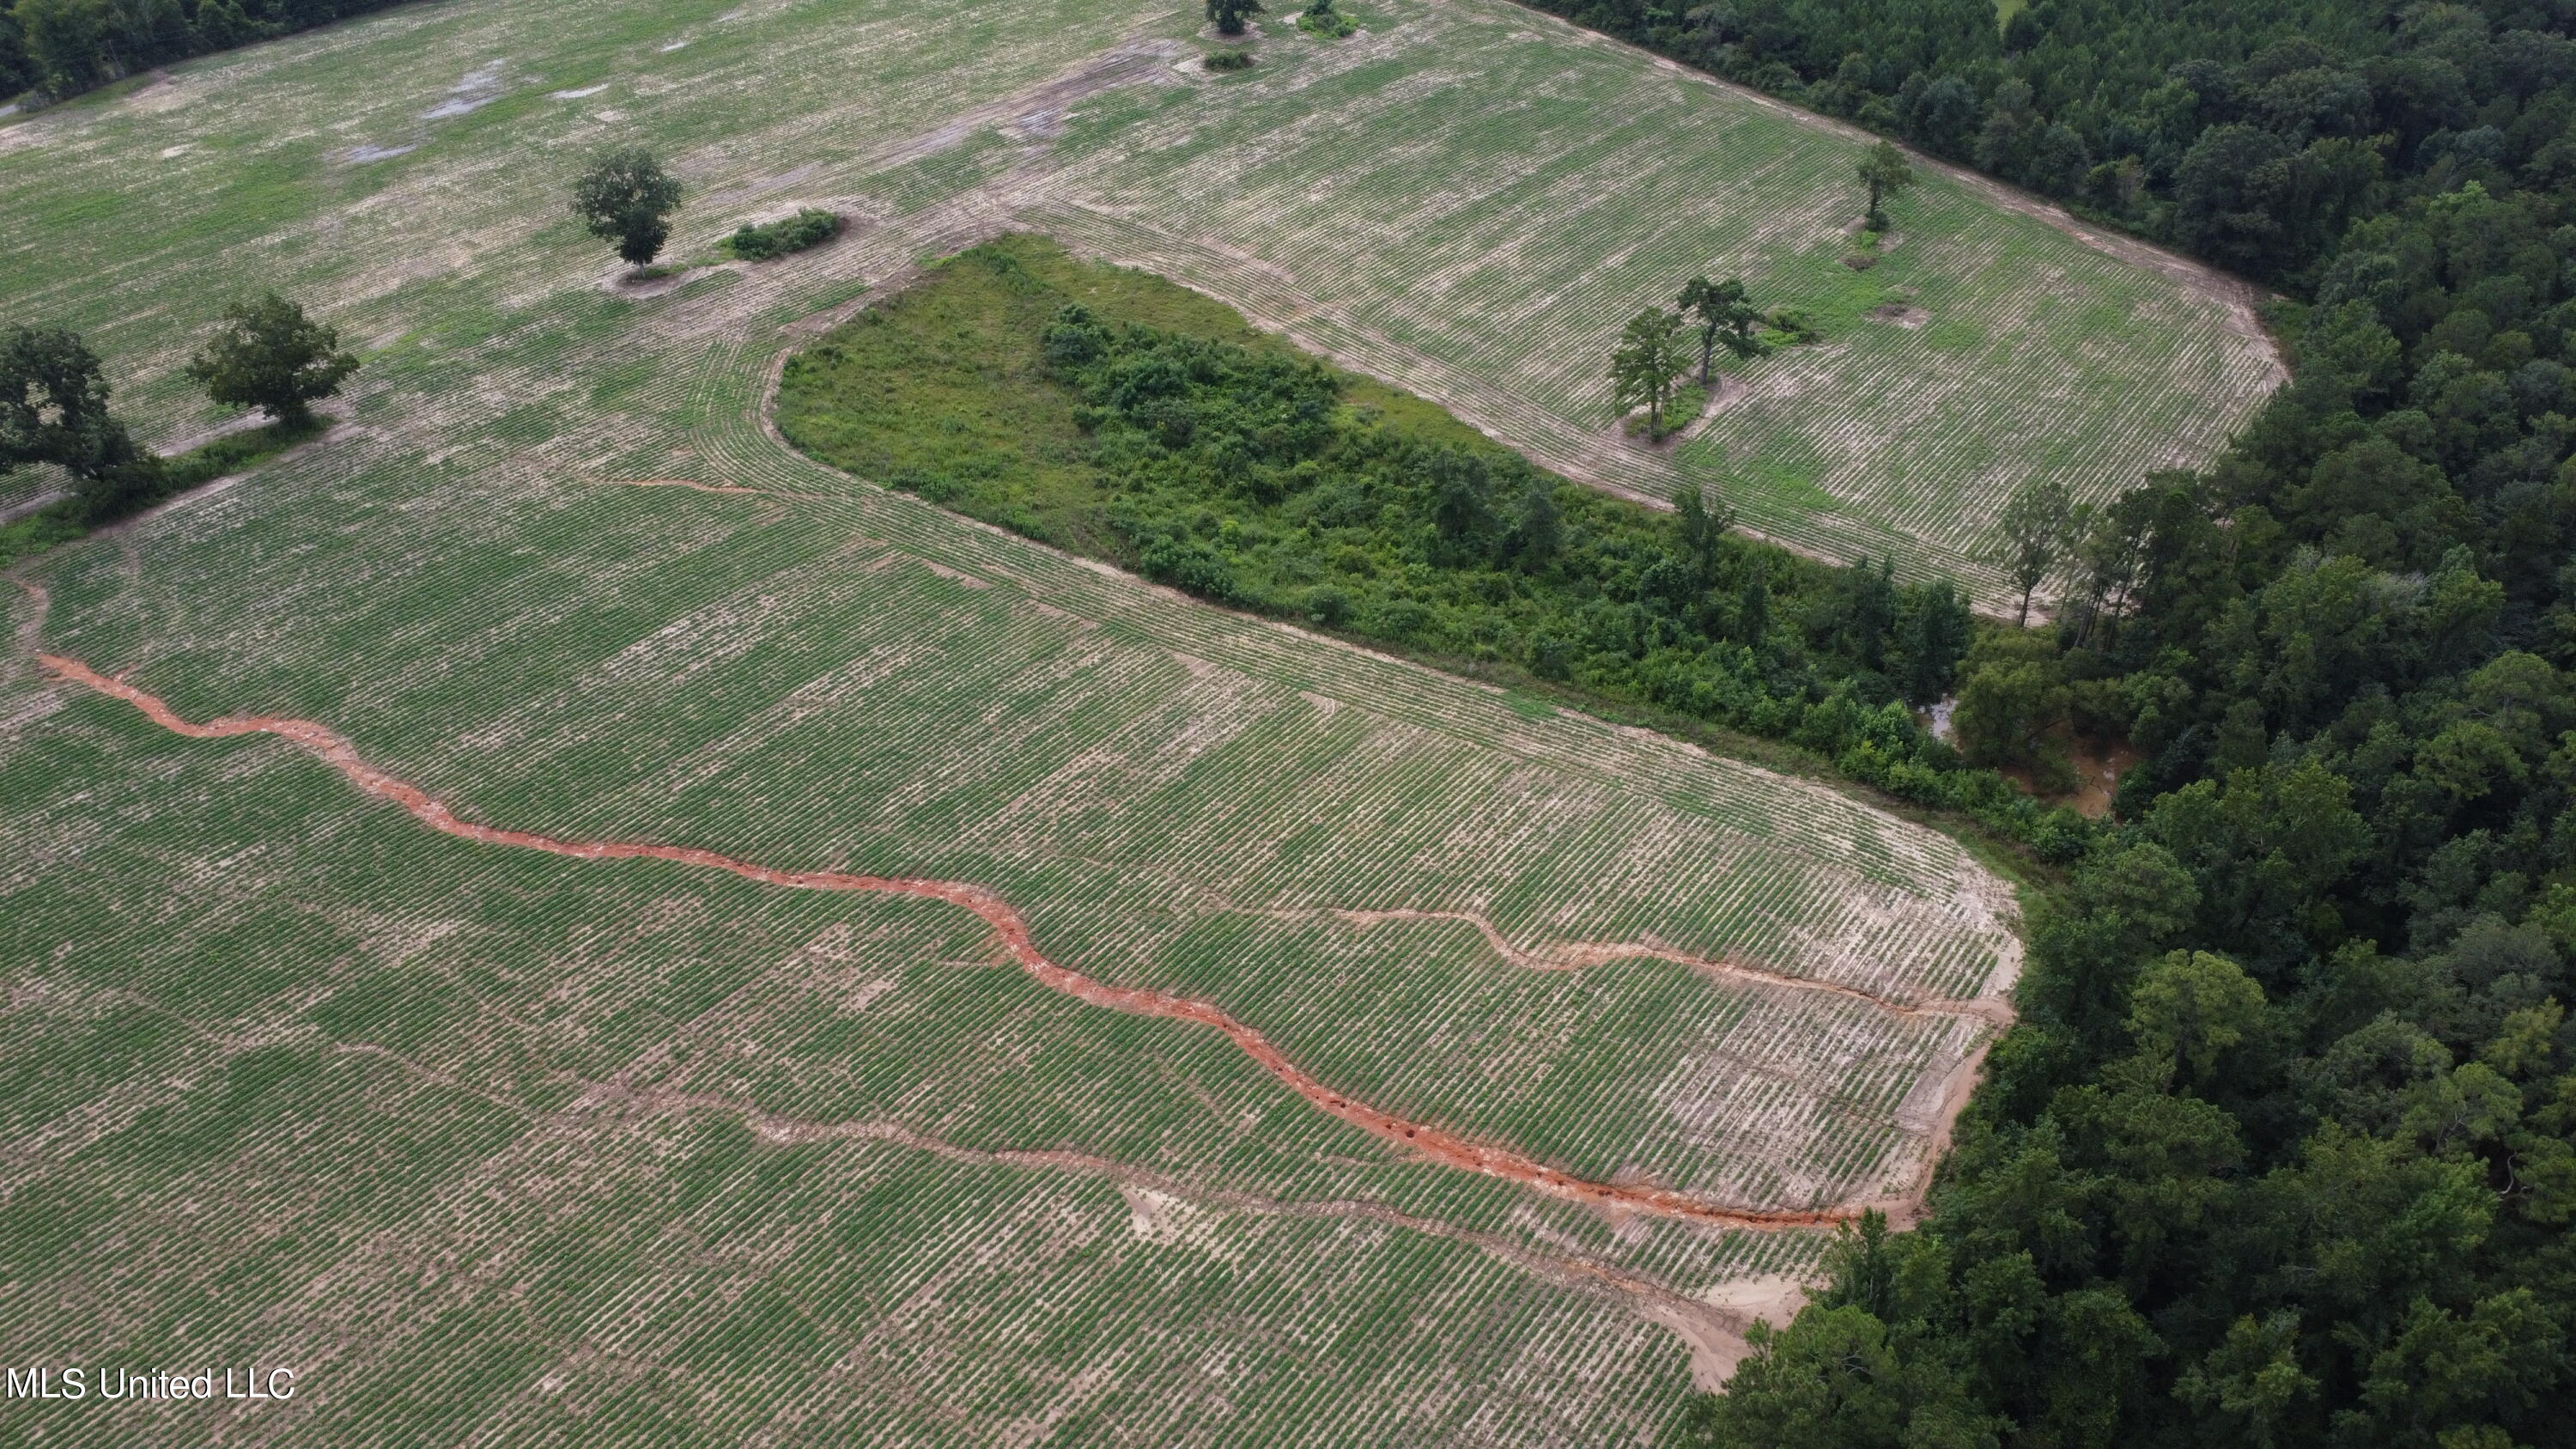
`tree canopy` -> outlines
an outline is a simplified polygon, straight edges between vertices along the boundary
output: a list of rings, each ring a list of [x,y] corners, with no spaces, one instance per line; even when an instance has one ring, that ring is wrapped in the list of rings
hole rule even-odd
[[[1228,37],[1239,36],[1245,32],[1247,18],[1267,12],[1260,0],[1206,0],[1206,15],[1220,34]]]
[[[1891,142],[1881,139],[1865,153],[1856,168],[1858,177],[1867,189],[1868,199],[1866,217],[1870,227],[1882,229],[1886,226],[1883,201],[1915,185],[1917,177],[1905,154]]]
[[[1695,320],[1700,332],[1700,380],[1703,385],[1710,383],[1713,346],[1721,340],[1738,359],[1759,355],[1765,348],[1759,334],[1764,314],[1750,302],[1743,282],[1735,277],[1718,284],[1703,275],[1687,281],[1677,298],[1683,311]]]
[[[2328,1445],[2477,1449],[2576,1445],[2576,1426],[2553,1410],[2576,1386],[2576,1038],[2564,1008],[2576,985],[2576,333],[2576,49],[2564,7],[2257,0],[2221,7],[2036,0],[1999,28],[1983,0],[1757,0],[1668,11],[1606,0],[1538,3],[2029,188],[2272,284],[2294,377],[2213,465],[2150,475],[2085,509],[2039,484],[2010,503],[1993,558],[2021,594],[2054,589],[2045,627],[1983,630],[1960,669],[1953,717],[1962,754],[2071,787],[2070,747],[2122,752],[2110,819],[2067,849],[2068,875],[2033,891],[2018,1024],[1997,1043],[1922,1227],[1889,1237],[1875,1267],[1838,1261],[1829,1290],[1682,1426],[1699,1444]],[[1911,769],[1846,744],[1841,769],[1904,791]],[[1881,613],[1853,569],[1842,619]]]
[[[2067,568],[2085,520],[2064,482],[2054,478],[2036,475],[2015,489],[1999,516],[1989,557],[2002,567],[2019,594],[2016,624],[2027,624],[2030,605],[2036,591]]]
[[[16,0],[15,5],[0,5],[0,98],[33,87],[57,101],[122,77],[198,55],[263,40],[391,6],[400,0]]]
[[[298,305],[272,292],[256,300],[227,307],[222,326],[189,363],[188,374],[206,388],[211,399],[222,405],[263,408],[279,423],[291,427],[309,422],[311,403],[333,394],[359,364],[354,356],[340,349],[337,329],[311,321]]]
[[[0,470],[36,463],[57,464],[83,483],[96,484],[139,455],[123,424],[109,412],[110,388],[99,359],[77,335],[63,329],[20,327],[0,333]]]
[[[1690,367],[1684,342],[1682,318],[1657,306],[1641,312],[1627,323],[1610,363],[1615,406],[1623,412],[1640,405],[1647,409],[1649,440],[1661,440],[1663,411],[1675,383]]]
[[[637,268],[651,263],[669,238],[669,218],[682,201],[683,189],[649,150],[628,146],[601,154],[573,186],[572,209],[592,235],[614,245],[622,259]]]

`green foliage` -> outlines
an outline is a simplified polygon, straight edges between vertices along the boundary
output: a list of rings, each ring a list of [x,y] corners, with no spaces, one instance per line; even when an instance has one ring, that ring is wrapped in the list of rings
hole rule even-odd
[[[69,473],[84,496],[106,496],[129,488],[133,470],[148,468],[147,456],[133,443],[123,423],[108,410],[110,391],[99,360],[77,335],[65,330],[15,327],[0,335],[0,472],[32,464],[53,464]]]
[[[1663,410],[1677,380],[1689,369],[1681,316],[1656,306],[1639,313],[1627,324],[1612,357],[1610,367],[1614,404],[1622,413],[1641,405],[1646,408],[1648,441],[1660,441],[1664,433]]]
[[[1355,33],[1360,27],[1358,19],[1337,7],[1336,0],[1313,0],[1298,14],[1296,23],[1300,29],[1323,38],[1336,39]]]
[[[1727,509],[1686,492],[1667,516],[1547,476],[1416,400],[1326,368],[1244,328],[1234,315],[1166,282],[1078,264],[1037,238],[1011,238],[960,254],[928,281],[866,314],[789,362],[780,387],[779,426],[800,448],[972,515],[1111,560],[1213,600],[1329,627],[1462,666],[1560,682],[1612,703],[1649,707],[1804,746],[1856,777],[1930,806],[1962,810],[2052,852],[2079,849],[2083,830],[1931,741],[1906,708],[1946,694],[1972,632],[1964,596],[1948,584],[1900,587],[1884,566],[1832,570],[1732,533]]]
[[[198,0],[18,0],[14,7],[0,7],[0,98],[32,85],[56,101],[153,67],[389,7],[395,0],[247,0]]]
[[[1913,186],[1917,179],[1909,161],[1901,150],[1889,141],[1881,140],[1866,152],[1856,166],[1857,177],[1868,190],[1866,217],[1871,230],[1885,230],[1886,224],[1883,202]]]
[[[1725,1397],[1696,1400],[1674,1441],[1685,1449],[1966,1449],[1993,1442],[1993,1425],[1977,1417],[1957,1377],[1921,1364],[1890,1342],[1888,1327],[1860,1307],[1810,1309],[1782,1331],[1758,1324],[1748,1335],[1754,1348]]]
[[[2215,1073],[2221,1054],[2260,1029],[2265,1002],[2261,987],[2231,960],[2208,952],[2173,951],[2143,972],[2132,994],[2128,1027],[2143,1057],[2163,1081],[2171,1078],[2178,1064],[2193,1079],[2207,1079]]]
[[[0,526],[0,569],[86,535],[91,528],[110,523],[217,478],[238,473],[321,432],[318,420],[292,427],[277,424],[224,435],[188,452],[166,459],[141,454],[82,487],[76,497]]]
[[[1998,766],[2031,764],[2039,758],[2044,737],[2066,724],[2071,698],[2062,664],[2052,640],[2024,635],[1999,633],[1989,635],[1970,650],[1961,676],[1958,702],[1952,718],[1964,754],[1972,763]]]
[[[1712,283],[1706,276],[1698,276],[1685,283],[1677,299],[1682,309],[1697,321],[1700,331],[1700,381],[1704,386],[1711,382],[1711,358],[1714,345],[1722,340],[1737,359],[1751,359],[1768,349],[1757,330],[1763,314],[1750,302],[1742,279],[1732,278],[1722,283]]]
[[[1212,72],[1227,73],[1242,71],[1254,65],[1255,57],[1248,49],[1237,47],[1226,47],[1209,52],[1205,60],[1206,68]]]
[[[2001,567],[2020,595],[2016,623],[2026,625],[2032,597],[2041,586],[2061,573],[2071,561],[2072,551],[2089,522],[2064,484],[2054,478],[2034,477],[2019,487],[2007,501],[1997,523],[1990,559]]]
[[[294,429],[309,422],[311,402],[332,395],[359,364],[354,356],[341,350],[335,328],[311,321],[297,305],[272,292],[252,302],[227,307],[222,326],[191,361],[186,371],[220,405],[264,408],[277,423]]]
[[[1999,28],[1986,0],[1945,0],[1906,6],[1777,0],[1672,12],[1586,0],[1547,0],[1545,8],[2125,222],[2234,266],[2271,276],[2292,276],[2329,253],[2352,221],[2373,211],[2392,182],[2437,193],[2470,181],[2534,175],[2546,184],[2571,169],[2560,114],[2566,104],[2565,15],[2546,8],[2428,8],[2403,21],[2348,0],[2272,0],[2174,13],[2073,0],[2021,7]],[[1906,169],[1903,154],[1884,142],[1859,164],[1873,225]]]
[[[728,247],[736,257],[751,261],[762,261],[818,246],[838,235],[844,224],[839,213],[821,209],[803,208],[791,217],[760,225],[744,224],[726,240]]]
[[[105,51],[109,19],[105,8],[89,0],[19,0],[13,15],[37,84],[52,96],[68,96],[92,88],[108,77],[110,63]]]
[[[1251,16],[1266,13],[1265,7],[1257,0],[1206,0],[1206,15],[1221,35],[1238,36],[1244,33],[1246,20]]]
[[[602,153],[574,184],[570,206],[592,235],[615,246],[621,258],[636,268],[651,263],[669,238],[669,218],[682,201],[682,187],[647,149],[627,146]]]

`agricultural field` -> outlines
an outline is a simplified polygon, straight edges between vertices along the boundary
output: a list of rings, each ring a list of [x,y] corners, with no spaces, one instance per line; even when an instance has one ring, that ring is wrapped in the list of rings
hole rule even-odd
[[[1013,226],[1162,267],[1591,481],[1648,493],[1763,436],[1826,438],[1831,387],[1763,381],[1670,456],[1618,451],[1591,373],[1604,335],[1672,258],[1740,255],[1786,301],[1894,284],[1998,328],[2061,289],[2168,331],[2153,348],[2037,326],[1990,348],[2075,393],[2040,407],[2025,382],[1914,399],[1988,439],[2079,438],[2153,402],[2092,485],[2209,445],[2218,390],[2261,370],[2221,303],[1936,182],[1886,263],[1856,275],[1764,217],[1760,243],[1691,183],[1749,163],[1829,171],[1847,143],[1501,4],[1376,4],[1348,41],[1275,34],[1243,76],[1197,77],[1194,12],[1137,7],[460,3],[408,10],[187,66],[163,81],[0,128],[0,315],[77,326],[114,364],[123,405],[172,445],[215,426],[177,367],[235,292],[278,285],[339,325],[368,362],[329,437],[19,571],[0,683],[0,1361],[297,1366],[290,1404],[0,1404],[0,1435],[36,1443],[688,1443],[1649,1443],[1692,1385],[1722,1373],[1754,1312],[1787,1312],[1833,1217],[1914,1201],[2014,978],[2011,891],[1954,841],[1829,789],[1180,597],[808,462],[764,424],[776,359],[941,254]],[[828,205],[859,223],[819,250],[625,288],[559,195],[589,147],[633,136],[666,148],[695,193],[677,250],[704,259],[737,224]],[[1737,506],[1818,549],[1893,547],[1902,524],[1776,498]],[[1927,328],[1863,325],[1775,367],[1906,367]],[[1427,259],[1507,224],[1529,237],[1448,280],[1476,309],[1446,310]],[[1444,178],[1426,160],[1438,117],[1494,149]],[[1395,194],[1428,208],[1401,240],[1355,245]],[[1317,149],[1369,114],[1391,128],[1338,170]],[[1503,322],[1491,299],[1554,291],[1549,330]]]
[[[136,94],[71,107],[0,130],[10,303],[89,330],[160,410],[188,408],[174,365],[221,297],[166,294],[156,281],[211,256],[324,304],[375,346],[452,384],[504,370],[516,406],[446,420],[477,430],[507,417],[506,446],[552,438],[665,362],[641,354],[585,408],[562,397],[563,295],[601,281],[600,260],[561,211],[561,175],[587,146],[630,138],[665,147],[695,191],[680,245],[709,261],[735,226],[815,206],[843,211],[885,251],[926,257],[1013,225],[1207,289],[1305,346],[1424,395],[1564,475],[1661,502],[1685,479],[1722,490],[1751,527],[1834,559],[1894,555],[1908,576],[1947,570],[1995,593],[1973,555],[1999,501],[2022,479],[2046,472],[2092,499],[2213,454],[2279,375],[2240,286],[2136,245],[2092,236],[1982,182],[1929,165],[1870,271],[1850,271],[1858,137],[1496,0],[1381,5],[1353,37],[1319,40],[1273,16],[1253,70],[1214,79],[1197,70],[1196,11],[1107,0],[1065,0],[1031,9],[803,3],[523,6],[472,0],[420,9],[195,64]],[[1828,339],[1735,369],[1702,424],[1663,449],[1631,444],[1611,416],[1606,358],[1620,323],[1700,271],[1746,276],[1758,301],[1810,310]],[[855,279],[847,252],[702,273],[656,325],[726,331],[839,299]],[[106,228],[120,243],[104,258],[64,242]]]
[[[1085,1005],[1013,968],[983,920],[943,902],[763,885],[685,862],[594,860],[454,839],[361,792],[307,748],[268,736],[192,740],[22,654],[6,687],[8,1140],[18,1167],[0,1230],[20,1271],[0,1315],[0,1353],[222,1350],[321,1367],[261,1442],[387,1442],[421,1428],[508,1441],[761,1430],[819,1441],[863,1423],[889,1443],[1071,1442],[1115,1432],[1161,1442],[1563,1442],[1575,1423],[1642,1441],[1742,1320],[1723,1305],[1813,1261],[1816,1236],[1582,1201],[1449,1165],[1316,1108],[1205,1026]],[[2016,959],[2000,887],[1948,842],[1817,788],[1173,598],[889,494],[809,500],[597,485],[368,501],[323,451],[49,562],[12,623],[203,720],[232,703],[332,720],[373,764],[483,822],[568,840],[665,840],[768,865],[974,881],[1015,905],[1048,956],[1102,983],[1215,1004],[1336,1094],[1587,1179],[1759,1210],[1907,1199]],[[222,608],[197,612],[198,574],[234,579]],[[184,1420],[116,1417],[143,1444]],[[334,499],[329,529],[276,503]],[[303,634],[335,594],[372,599]]]

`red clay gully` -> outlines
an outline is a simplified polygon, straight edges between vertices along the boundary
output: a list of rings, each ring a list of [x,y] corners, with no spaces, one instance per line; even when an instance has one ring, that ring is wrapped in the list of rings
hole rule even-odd
[[[1023,917],[993,890],[969,882],[769,868],[699,848],[637,842],[568,840],[465,821],[427,792],[368,763],[345,737],[316,721],[270,716],[226,716],[200,725],[182,718],[158,697],[69,657],[42,653],[38,659],[52,674],[131,704],[158,725],[191,738],[216,739],[266,733],[294,742],[334,767],[362,792],[398,805],[430,828],[459,838],[586,860],[652,859],[725,872],[784,888],[902,895],[942,901],[972,912],[990,925],[1016,963],[1040,984],[1090,1005],[1120,1012],[1194,1022],[1222,1033],[1255,1062],[1318,1109],[1443,1165],[1503,1178],[1564,1199],[1735,1228],[1768,1229],[1825,1225],[1858,1218],[1860,1208],[1761,1212],[1721,1206],[1675,1190],[1584,1180],[1507,1149],[1481,1144],[1445,1130],[1391,1115],[1336,1091],[1298,1067],[1260,1033],[1207,1003],[1152,990],[1111,986],[1055,962],[1039,950]]]

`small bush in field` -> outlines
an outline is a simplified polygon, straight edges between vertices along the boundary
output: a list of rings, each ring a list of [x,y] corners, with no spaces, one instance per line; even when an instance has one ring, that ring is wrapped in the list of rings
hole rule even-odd
[[[1337,9],[1334,0],[1314,0],[1297,16],[1296,23],[1300,29],[1323,38],[1343,38],[1359,30],[1358,19]]]
[[[1239,71],[1249,68],[1254,64],[1254,58],[1249,51],[1239,48],[1226,48],[1209,53],[1205,63],[1208,70],[1221,73]]]
[[[766,260],[816,246],[836,236],[842,228],[843,220],[837,213],[811,208],[800,210],[792,217],[761,225],[743,225],[729,238],[728,245],[736,257],[751,261]]]

